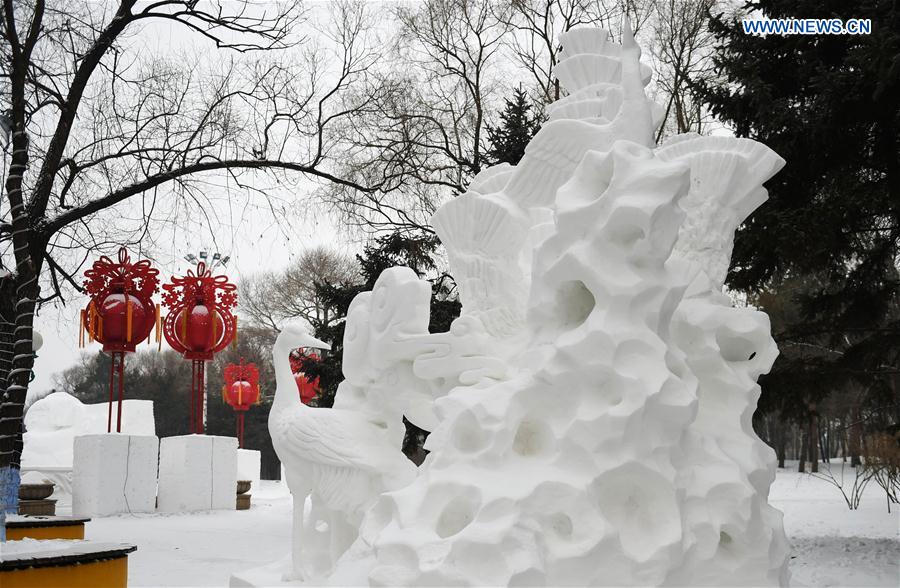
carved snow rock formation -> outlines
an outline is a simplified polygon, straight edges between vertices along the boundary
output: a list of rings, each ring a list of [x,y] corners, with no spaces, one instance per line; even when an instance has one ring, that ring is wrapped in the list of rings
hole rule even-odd
[[[563,35],[563,58],[555,70],[568,95],[549,107],[550,119],[530,143],[520,164],[491,167],[475,177],[467,193],[445,204],[431,221],[446,247],[464,309],[449,333],[426,334],[427,324],[383,326],[401,351],[371,364],[404,369],[388,419],[419,413],[429,414],[434,427],[426,445],[430,453],[411,482],[373,497],[359,527],[359,536],[317,584],[390,586],[577,585],[787,585],[788,548],[779,512],[766,503],[775,472],[774,452],[754,434],[750,421],[759,395],[758,379],[778,356],[765,313],[734,306],[722,290],[737,227],[768,197],[762,185],[785,163],[767,147],[746,139],[681,135],[658,147],[653,142],[656,109],[643,92],[649,74],[627,27],[620,46],[600,30],[576,29]],[[345,373],[363,405],[367,390],[380,390],[379,378],[357,379],[349,360],[363,366],[375,356],[362,349],[345,357]],[[406,303],[421,312],[425,289]],[[371,304],[364,293],[353,305]]]

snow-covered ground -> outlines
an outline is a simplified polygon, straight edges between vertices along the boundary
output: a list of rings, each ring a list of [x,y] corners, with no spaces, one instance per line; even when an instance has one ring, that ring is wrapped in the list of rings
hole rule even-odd
[[[289,550],[291,499],[283,483],[264,481],[261,488],[253,488],[253,508],[247,511],[228,511],[178,515],[135,515],[95,519],[86,526],[86,538],[105,542],[131,542],[139,549],[129,557],[129,585],[134,586],[226,586],[231,573],[269,563],[286,556]],[[867,488],[858,511],[849,511],[837,489],[821,480],[796,473],[796,464],[789,464],[789,471],[779,471],[769,499],[774,506],[784,511],[785,528],[795,550],[791,566],[793,586],[900,586],[900,516],[897,507],[888,515],[883,492],[873,484]]]
[[[792,584],[802,586],[900,586],[900,509],[895,504],[888,515],[884,491],[873,482],[866,488],[858,510],[850,512],[839,490],[830,483],[806,474],[797,474],[795,463],[788,463],[787,471],[779,471],[770,492],[770,503],[784,512],[785,529],[793,548],[791,564]],[[854,470],[848,466],[844,468],[846,492],[852,486]],[[832,467],[836,477],[840,480],[841,463],[834,463]]]

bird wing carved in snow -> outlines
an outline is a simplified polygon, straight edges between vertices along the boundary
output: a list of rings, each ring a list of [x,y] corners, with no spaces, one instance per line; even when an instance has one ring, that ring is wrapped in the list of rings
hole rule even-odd
[[[477,316],[492,336],[507,337],[519,332],[524,320],[524,310],[527,294],[527,283],[520,262],[520,256],[529,235],[529,222],[513,203],[500,194],[482,195],[472,192],[468,192],[444,204],[432,217],[431,223],[447,250],[452,273],[458,285],[464,313]]]
[[[674,249],[680,256],[693,262],[705,271],[714,289],[719,289],[724,283],[731,257],[735,230],[768,196],[762,184],[776,173],[786,162],[765,145],[749,139],[685,134],[673,137],[656,150],[655,156],[664,161],[683,161],[690,166],[690,190],[679,204],[686,214]]]
[[[416,469],[396,447],[389,442],[383,428],[357,411],[337,409],[304,407],[301,418],[294,420],[279,431],[283,446],[295,457],[311,463],[337,467],[348,467],[381,474],[407,476]]]

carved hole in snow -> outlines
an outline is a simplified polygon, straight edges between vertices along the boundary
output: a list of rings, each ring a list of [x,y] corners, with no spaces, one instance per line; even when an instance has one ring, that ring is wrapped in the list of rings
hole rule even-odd
[[[485,444],[486,435],[482,427],[480,427],[475,418],[471,413],[465,411],[459,418],[453,429],[453,442],[457,449],[466,453],[473,453],[483,448]]]
[[[594,309],[596,302],[593,295],[581,280],[574,280],[561,283],[557,291],[555,305],[555,313],[558,324],[563,330],[573,329],[582,324]]]
[[[730,535],[724,531],[720,533],[720,546],[725,547],[732,543],[732,539]]]
[[[667,547],[681,540],[681,518],[675,498],[675,489],[663,476],[637,463],[629,463],[607,472],[595,480],[593,484],[599,509],[603,515],[619,533],[619,538],[623,549],[628,556],[645,562]]]
[[[513,450],[518,454],[524,456],[534,456],[543,452],[549,443],[548,439],[549,433],[545,424],[529,420],[524,420],[520,424],[516,432],[513,442]]]
[[[645,237],[645,233],[640,227],[624,223],[620,225],[611,227],[609,231],[610,241],[615,244],[617,244],[624,249],[632,248],[637,242]]]
[[[440,538],[446,538],[458,533],[472,522],[474,519],[476,508],[476,504],[470,499],[460,496],[452,500],[446,505],[437,521],[436,532]]]
[[[748,361],[755,356],[755,346],[753,342],[743,337],[735,335],[726,330],[721,330],[716,333],[716,340],[722,356],[726,361],[733,362],[741,362]]]
[[[550,525],[552,529],[559,537],[566,538],[571,537],[573,530],[573,526],[571,518],[564,513],[556,513],[552,516]]]

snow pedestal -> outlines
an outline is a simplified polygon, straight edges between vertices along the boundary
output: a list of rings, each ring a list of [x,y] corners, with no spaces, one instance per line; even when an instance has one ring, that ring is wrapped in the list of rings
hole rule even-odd
[[[157,465],[159,439],[154,436],[123,435],[115,433],[79,436],[74,439],[73,458],[73,491],[72,511],[75,516],[97,517],[129,512],[153,512],[155,508]]]
[[[261,452],[256,450],[238,449],[237,454],[237,480],[248,480],[252,482],[251,489],[259,488],[261,473]]]
[[[160,459],[158,509],[164,512],[180,512],[219,509],[234,510],[237,475],[237,438],[199,435],[189,435],[164,438],[160,445]]]

